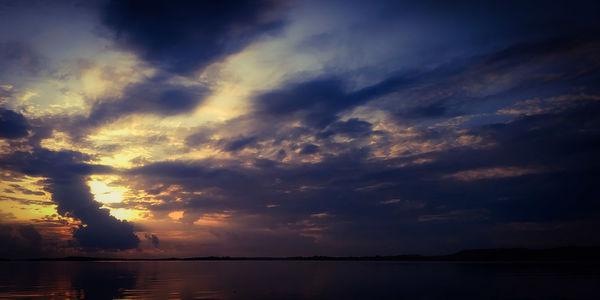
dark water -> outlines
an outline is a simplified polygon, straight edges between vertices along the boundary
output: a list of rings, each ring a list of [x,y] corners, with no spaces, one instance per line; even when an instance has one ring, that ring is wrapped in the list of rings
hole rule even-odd
[[[600,299],[600,263],[472,263],[438,262],[394,262],[268,261],[149,261],[141,262],[0,262],[0,298],[68,298],[107,299],[115,298],[198,299],[432,299]]]

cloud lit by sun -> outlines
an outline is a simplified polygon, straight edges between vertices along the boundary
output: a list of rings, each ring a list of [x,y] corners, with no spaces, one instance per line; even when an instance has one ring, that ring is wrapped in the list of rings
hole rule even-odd
[[[123,194],[126,190],[125,188],[116,186],[110,186],[113,180],[109,179],[100,180],[96,178],[88,182],[92,193],[94,196],[95,200],[105,204],[116,203],[120,203],[123,199]]]
[[[18,1],[0,5],[0,241],[20,239],[14,228],[27,225],[40,232],[41,248],[47,255],[99,253],[116,256],[247,255],[370,254],[437,251],[475,246],[552,246],[558,231],[571,243],[595,241],[597,234],[587,224],[598,224],[598,160],[600,133],[600,71],[597,4],[544,5],[544,14],[535,5],[510,2],[457,4],[390,1],[355,2],[285,1],[237,2],[231,5],[221,1],[100,1],[85,4],[68,1]],[[526,230],[513,224],[526,222],[539,231]],[[8,253],[21,253],[17,246]]]

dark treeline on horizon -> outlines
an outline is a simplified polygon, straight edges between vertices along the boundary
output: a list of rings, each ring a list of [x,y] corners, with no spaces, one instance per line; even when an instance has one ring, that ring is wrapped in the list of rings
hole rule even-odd
[[[565,247],[544,249],[510,248],[470,249],[446,255],[423,255],[413,254],[382,256],[302,256],[276,257],[243,257],[221,256],[211,256],[180,258],[171,257],[169,258],[136,258],[132,259],[122,258],[109,258],[78,256],[71,256],[59,258],[34,258],[22,260],[13,260],[0,258],[0,261],[192,261],[196,260],[205,261],[242,261],[247,260],[264,261],[277,260],[300,261],[595,261],[600,260],[600,247],[590,247]]]

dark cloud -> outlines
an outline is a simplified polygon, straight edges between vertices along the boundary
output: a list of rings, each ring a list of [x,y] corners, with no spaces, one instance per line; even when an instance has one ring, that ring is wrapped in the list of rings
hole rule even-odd
[[[255,135],[250,137],[242,137],[226,143],[225,147],[223,148],[227,151],[232,152],[238,151],[251,146],[255,145],[258,139]]]
[[[339,134],[355,138],[371,134],[372,133],[372,125],[368,122],[355,118],[353,118],[346,121],[339,121],[334,123],[327,127],[325,131],[321,132],[318,136],[324,138],[326,138],[336,134]]]
[[[24,152],[16,151],[9,155],[2,157],[1,161],[4,168],[14,170],[32,176],[41,176],[46,177],[45,188],[52,196],[52,201],[57,204],[57,212],[62,216],[69,216],[80,220],[84,224],[74,231],[73,236],[80,246],[89,250],[100,249],[127,249],[136,248],[139,242],[138,238],[134,233],[133,225],[125,221],[121,221],[110,215],[108,210],[99,208],[103,205],[95,200],[86,181],[89,175],[110,172],[111,168],[104,166],[88,164],[84,162],[90,158],[86,155],[75,151],[54,151],[38,148],[31,152]]]
[[[488,209],[491,217],[502,222],[531,221],[538,222],[543,221],[594,218],[600,208],[596,200],[600,191],[592,185],[599,175],[596,170],[600,162],[594,153],[600,150],[600,133],[596,119],[600,109],[598,103],[592,102],[582,107],[576,107],[562,112],[523,117],[510,123],[489,125],[472,129],[472,133],[477,134],[492,142],[494,146],[481,149],[469,148],[458,148],[450,150],[430,153],[423,156],[433,160],[432,163],[404,168],[413,176],[399,197],[423,201],[434,206],[454,207],[456,209]],[[482,171],[480,178],[475,177],[462,182],[448,178],[444,179],[444,174],[452,174],[467,170],[491,170],[497,177]],[[507,174],[512,166],[534,170],[523,174],[503,175]],[[402,173],[394,171],[388,174],[394,176],[384,181],[392,180]],[[398,183],[398,188],[405,185]]]
[[[252,179],[234,169],[212,167],[209,162],[186,162],[173,161],[169,162],[161,162],[149,164],[141,167],[131,169],[127,172],[133,175],[141,175],[155,177],[164,179],[169,177],[189,180],[190,182],[197,182],[197,188],[209,187],[219,183],[225,182],[232,187],[243,187],[249,184]],[[199,179],[203,182],[198,182]]]
[[[45,193],[37,191],[33,191],[16,184],[9,184],[10,187],[26,195],[45,195]]]
[[[407,112],[402,115],[403,117],[412,118],[428,118],[443,117],[447,112],[447,108],[441,103],[434,103],[429,105],[415,108]]]
[[[168,84],[159,79],[149,79],[149,80],[126,87],[122,97],[115,99],[103,99],[94,103],[88,117],[76,123],[75,126],[99,126],[130,114],[152,114],[164,116],[170,116],[192,111],[197,105],[201,103],[208,94],[208,89],[201,87],[187,87],[180,85]]]
[[[552,39],[520,44],[426,70],[394,73],[377,83],[352,91],[338,78],[319,78],[299,83],[290,83],[255,98],[255,110],[243,120],[253,119],[252,125],[244,135],[216,140],[210,139],[219,128],[203,129],[185,139],[188,146],[209,145],[236,154],[232,159],[225,161],[171,161],[148,164],[128,171],[133,185],[154,195],[164,192],[171,185],[181,186],[183,191],[173,191],[161,196],[162,204],[140,204],[155,212],[184,211],[185,221],[190,223],[207,213],[235,212],[240,219],[249,215],[260,215],[261,219],[244,225],[252,228],[287,229],[286,239],[302,238],[315,241],[316,249],[338,249],[342,244],[355,251],[368,249],[365,245],[380,245],[391,251],[434,249],[488,246],[494,243],[490,232],[497,231],[498,224],[563,222],[568,223],[594,219],[600,210],[595,200],[600,196],[593,183],[599,179],[597,154],[600,150],[597,116],[600,112],[595,96],[577,96],[577,100],[567,100],[575,85],[587,93],[597,93],[595,86],[589,84],[599,77],[593,53],[598,45],[586,35],[582,38]],[[356,118],[340,121],[341,114],[362,105],[387,111],[400,124],[411,124],[411,137],[394,141],[394,132],[374,129],[375,124]],[[497,111],[533,97],[557,97],[566,94],[566,99],[532,113],[501,118]],[[465,123],[462,128],[429,126],[456,116],[470,116],[485,113],[487,120]],[[277,151],[276,160],[243,156],[246,148]],[[374,153],[384,147],[404,146],[410,144],[400,156],[376,157]],[[291,158],[288,163],[280,160],[298,154],[319,156],[314,162],[303,164]],[[529,244],[555,246],[549,237],[551,229]],[[315,221],[313,215],[325,212],[332,217]],[[464,137],[482,141],[460,144],[455,141]],[[347,136],[352,141],[336,142],[335,135]],[[592,236],[590,229],[579,233],[582,238]],[[471,172],[468,179],[459,179],[461,172]],[[420,146],[435,145],[424,152]],[[245,245],[251,249],[251,236]],[[373,137],[381,138],[373,142],[368,139]],[[288,125],[299,120],[301,124]]]
[[[101,208],[102,218],[99,214],[95,216],[97,220],[83,220],[88,224],[77,229],[73,232],[73,237],[78,241],[79,245],[89,250],[101,249],[122,250],[137,248],[140,239],[133,233],[134,229],[132,224],[126,221],[121,221],[109,215],[109,211]]]
[[[156,235],[152,234],[150,234],[146,233],[144,237],[148,240],[151,241],[152,245],[156,248],[160,247],[159,246],[159,239]]]
[[[594,184],[600,177],[597,170],[600,166],[596,153],[600,152],[600,127],[596,117],[600,112],[600,106],[591,99],[583,104],[567,104],[559,110],[541,114],[519,117],[511,122],[477,126],[463,132],[483,139],[489,145],[484,147],[460,146],[396,158],[378,159],[371,157],[369,148],[351,148],[334,155],[321,154],[321,160],[309,164],[261,162],[247,168],[239,160],[223,164],[209,161],[154,163],[131,171],[143,185],[151,187],[158,183],[180,185],[187,193],[173,192],[161,206],[148,206],[152,210],[183,210],[192,218],[200,213],[234,211],[241,217],[258,214],[262,218],[247,225],[256,228],[287,228],[290,232],[301,233],[319,241],[315,249],[351,254],[335,246],[346,245],[348,249],[371,251],[365,245],[381,245],[390,251],[421,251],[434,248],[451,250],[457,247],[477,247],[495,245],[494,236],[488,236],[498,225],[525,222],[544,224],[550,222],[569,223],[595,219],[600,210],[597,200],[600,192]],[[527,243],[515,239],[511,244],[503,234],[503,245],[520,246],[556,246],[561,244],[549,239],[555,229],[549,228]],[[368,132],[369,124],[356,119],[330,126],[340,133]],[[580,226],[569,225],[582,239],[591,237],[593,232]],[[463,180],[448,175],[474,170],[475,175]],[[327,211],[329,217],[316,222],[311,215]],[[426,143],[435,135],[424,131]],[[201,196],[193,195],[191,191],[203,191]],[[410,163],[423,158],[427,163]],[[447,243],[450,238],[459,244]],[[309,144],[302,149],[314,148]]]
[[[596,40],[596,31],[586,31],[568,36],[553,36],[538,40],[514,43],[507,47],[465,58],[457,59],[429,69],[418,69],[394,72],[378,83],[353,91],[346,91],[341,77],[320,77],[301,82],[286,82],[281,88],[258,95],[255,99],[256,117],[270,123],[273,118],[277,120],[299,119],[308,126],[322,129],[337,121],[341,114],[361,105],[368,105],[394,113],[399,122],[419,122],[430,119],[438,119],[471,114],[501,106],[516,100],[570,92],[577,84],[590,92],[597,92],[594,82],[598,79],[598,65],[595,53],[599,50]],[[562,74],[553,78],[549,74]]]
[[[55,151],[39,148],[31,152],[15,151],[9,155],[2,157],[2,162],[4,167],[21,172],[26,174],[60,178],[62,177],[66,179],[81,176],[85,176],[96,173],[100,174],[110,172],[111,168],[106,166],[89,164],[84,162],[90,160],[90,156],[77,151],[66,150],[62,151]]]
[[[104,25],[114,31],[114,36],[118,44],[137,53],[140,57],[164,70],[179,74],[187,74],[239,51],[260,35],[278,28],[282,25],[282,21],[268,14],[276,7],[277,1],[204,1],[200,2],[188,1],[133,1],[110,1],[103,12],[102,18]]]
[[[292,84],[281,89],[273,91],[260,95],[256,100],[257,109],[259,114],[277,117],[285,117],[298,116],[302,119],[309,125],[317,127],[323,127],[335,120],[335,114],[344,103],[345,95],[340,81],[335,79],[317,79],[297,84]]]
[[[317,153],[319,151],[319,147],[317,145],[311,144],[307,144],[302,147],[300,152],[299,153],[303,155],[308,155]]]
[[[187,146],[193,147],[207,143],[211,141],[211,135],[213,134],[213,130],[212,130],[208,128],[201,128],[197,130],[197,132],[190,135],[186,137],[185,142]]]
[[[364,29],[360,42],[394,54],[377,62],[380,51],[356,50],[357,56],[338,58],[338,50],[354,43],[338,43],[336,33],[324,33],[298,43],[315,53],[335,49],[337,66],[323,62],[322,73],[311,79],[287,69],[285,82],[252,98],[253,111],[234,119],[194,129],[184,140],[187,151],[206,146],[226,156],[196,161],[162,161],[141,157],[131,160],[140,166],[118,172],[131,191],[143,190],[156,201],[129,199],[110,207],[148,209],[157,216],[183,210],[182,227],[207,218],[226,219],[227,226],[194,224],[223,243],[200,245],[218,255],[229,253],[266,255],[315,254],[353,255],[402,253],[408,251],[450,251],[459,248],[499,246],[558,246],[562,243],[597,243],[596,221],[600,215],[600,191],[596,184],[600,178],[599,60],[597,2],[576,1],[568,3],[513,2],[491,3],[464,1],[450,5],[440,0],[409,4],[385,0],[372,4],[377,8],[359,13],[369,20],[343,23],[349,11],[363,5],[352,3],[339,8],[339,24],[354,24],[338,33],[349,36]],[[157,75],[126,87],[121,98],[99,99],[92,104],[90,115],[55,127],[78,134],[132,114],[151,114],[164,117],[190,112],[204,101],[209,92],[207,88],[173,83],[241,50],[262,35],[282,27],[278,3],[265,2],[112,1],[102,11],[102,23],[111,31],[118,46],[133,52],[158,70]],[[78,218],[84,225],[75,229],[72,237],[85,249],[132,249],[140,244],[133,224],[115,219],[95,200],[86,183],[90,175],[117,172],[110,167],[88,163],[95,158],[76,151],[51,151],[40,146],[53,130],[42,120],[27,120],[19,113],[2,109],[0,137],[11,139],[1,160],[2,169],[45,178],[44,184],[60,215]],[[34,52],[22,43],[0,43],[0,61],[11,58],[31,73],[40,68]],[[37,236],[28,229],[0,229],[0,238],[25,245],[37,245]],[[403,35],[397,24],[428,28],[396,47],[389,40]],[[146,144],[175,140],[160,136],[143,139]],[[159,238],[147,232],[143,237],[158,248]],[[117,152],[120,145],[112,144],[93,150]],[[10,190],[32,195],[38,193],[11,185]],[[161,252],[169,246],[169,237],[160,237]],[[3,200],[34,201],[3,196]],[[18,140],[30,136],[27,143]]]
[[[38,53],[25,41],[14,40],[6,41],[0,40],[0,62],[3,66],[2,70],[0,70],[0,78],[9,81],[11,77],[24,75],[29,76],[38,74],[46,68],[46,63],[42,56]]]
[[[29,125],[25,117],[21,114],[8,109],[0,108],[0,138],[12,139],[26,137],[28,134]]]
[[[80,137],[85,134],[85,128],[93,128],[131,114],[140,113],[170,116],[191,111],[202,102],[209,92],[208,88],[167,83],[172,73],[179,75],[187,75],[242,49],[258,36],[280,27],[282,23],[280,19],[273,19],[273,11],[278,6],[275,2],[265,1],[235,1],[203,2],[177,1],[168,3],[161,1],[110,1],[102,11],[102,20],[105,26],[112,30],[117,44],[136,53],[143,59],[165,72],[159,72],[160,75],[126,87],[122,97],[115,99],[101,99],[95,102],[88,117],[71,123],[66,130],[71,132],[74,137]]]
[[[414,75],[396,74],[374,85],[352,92],[346,92],[343,87],[343,82],[337,78],[319,78],[299,83],[291,83],[280,89],[259,95],[256,99],[256,108],[259,115],[282,117],[298,116],[309,126],[317,128],[323,128],[337,120],[337,114],[345,110],[356,106],[378,97],[408,86],[415,82]]]
[[[30,258],[35,257],[43,253],[42,244],[42,237],[35,227],[31,225],[11,224],[0,224],[0,242],[3,246],[0,249],[0,257],[5,258]]]
[[[277,153],[277,159],[279,160],[283,160],[287,155],[286,151],[284,149],[280,149]]]

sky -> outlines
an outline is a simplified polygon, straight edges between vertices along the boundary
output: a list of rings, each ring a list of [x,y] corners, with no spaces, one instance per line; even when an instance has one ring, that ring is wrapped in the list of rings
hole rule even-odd
[[[598,1],[250,1],[0,1],[0,257],[17,258],[80,255],[133,258],[211,256],[264,256],[442,254],[469,248],[526,247],[537,248],[600,244],[600,69],[600,5]]]

